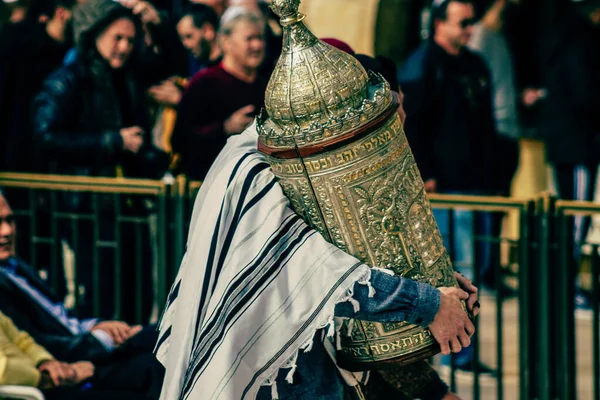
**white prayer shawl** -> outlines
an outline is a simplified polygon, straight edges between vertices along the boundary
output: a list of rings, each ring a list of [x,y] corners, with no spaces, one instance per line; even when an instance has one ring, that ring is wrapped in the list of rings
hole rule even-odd
[[[160,334],[156,349],[157,359],[167,368],[160,400],[254,399],[261,385],[272,385],[273,398],[277,398],[275,379],[280,368],[292,368],[287,378],[292,379],[299,348],[309,347],[316,330],[329,326],[328,335],[334,334],[333,312],[336,302],[350,300],[355,282],[369,284],[370,274],[368,267],[324,240],[318,233],[310,228],[291,210],[289,203],[265,159],[257,150],[257,134],[254,124],[243,134],[230,138],[227,145],[214,164],[196,199],[186,253],[177,278],[170,293],[160,326]]]

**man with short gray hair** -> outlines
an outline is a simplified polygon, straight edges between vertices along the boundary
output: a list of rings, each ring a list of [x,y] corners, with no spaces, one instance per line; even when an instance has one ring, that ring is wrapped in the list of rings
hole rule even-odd
[[[230,136],[239,134],[247,128],[264,105],[264,98],[267,82],[259,73],[265,54],[265,43],[264,39],[265,23],[262,15],[243,7],[230,7],[222,17],[218,35],[218,39],[223,55],[222,62],[218,65],[201,71],[193,77],[179,105],[177,121],[172,139],[173,149],[182,155],[184,171],[191,179],[202,180]]]

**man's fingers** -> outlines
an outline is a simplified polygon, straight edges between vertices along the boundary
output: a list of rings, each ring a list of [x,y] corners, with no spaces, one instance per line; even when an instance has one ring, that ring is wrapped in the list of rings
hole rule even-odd
[[[474,285],[472,281],[467,278],[463,275],[457,272],[455,272],[455,277],[461,288],[462,289],[470,293],[477,293],[478,291],[477,287]]]
[[[117,328],[117,329],[122,340],[122,342],[124,342],[129,339],[130,335],[131,337],[130,332],[131,328],[128,326],[121,326]]]
[[[129,339],[137,334],[142,330],[142,326],[140,325],[132,327],[131,327],[129,331],[128,332],[128,339]]]
[[[71,366],[67,364],[64,364],[63,368],[65,379],[63,384],[66,383],[72,383],[76,380],[77,376],[77,370]]]
[[[49,375],[54,387],[59,387],[60,385],[60,378],[57,369],[53,368],[50,368],[46,370],[48,374]]]
[[[144,12],[148,7],[148,5],[144,2],[139,2],[133,7],[132,11],[134,15],[137,15]]]
[[[462,347],[468,347],[471,343],[470,337],[464,330],[461,332],[459,332],[459,334],[458,338],[460,343]]]
[[[470,312],[474,313],[475,304],[478,302],[477,299],[478,298],[474,295],[470,295],[468,300],[467,303],[467,307]]]
[[[123,343],[123,339],[121,336],[120,330],[118,328],[114,327],[112,327],[110,333],[113,338],[113,341],[117,344],[119,345]]]
[[[469,298],[469,294],[463,290],[457,288],[455,292],[457,296],[460,300],[466,300]]]
[[[458,338],[454,338],[451,342],[451,349],[453,353],[457,353],[461,351],[462,349],[461,343],[459,342]]]
[[[119,332],[120,332],[121,336],[126,336],[131,328],[131,327],[125,324],[121,325],[119,325],[116,327]]]
[[[56,363],[53,367],[48,370],[49,373],[55,386],[57,386],[57,387],[62,385],[66,378],[65,374],[63,370],[63,366],[59,363]]]
[[[72,369],[69,365],[62,363],[60,363],[59,368],[59,374],[60,384],[63,385],[68,382],[73,377],[74,373]]]
[[[239,112],[241,114],[248,114],[254,112],[255,108],[253,105],[249,105],[240,109]]]
[[[440,343],[441,352],[443,355],[447,355],[451,354],[450,347],[448,342],[442,342],[444,343]]]
[[[470,338],[475,332],[475,328],[471,321],[467,318],[466,320],[465,327],[464,329],[469,336]]]

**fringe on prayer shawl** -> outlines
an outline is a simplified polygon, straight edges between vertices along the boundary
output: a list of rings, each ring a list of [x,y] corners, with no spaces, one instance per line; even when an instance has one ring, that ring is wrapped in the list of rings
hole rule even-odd
[[[318,330],[327,328],[327,338],[334,341],[336,350],[341,350],[341,343],[339,333],[342,326],[341,322],[347,318],[338,318],[334,317],[334,311],[335,305],[346,302],[351,303],[355,312],[360,311],[360,304],[357,300],[353,298],[354,292],[354,284],[356,283],[369,287],[369,293],[368,295],[371,299],[377,293],[371,284],[371,269],[370,269],[347,289],[345,295],[338,299],[328,314],[326,322],[318,326]],[[295,352],[292,357],[279,367],[261,386],[271,387],[271,394],[272,400],[279,400],[277,382],[277,378],[281,369],[289,369],[285,381],[289,384],[294,384],[294,377],[297,367],[297,359],[300,351],[307,353],[311,351],[314,343],[314,337],[316,332],[312,332],[310,338],[303,343]],[[352,387],[356,386],[360,383],[365,383],[368,378],[368,374],[364,373],[353,373],[339,368],[340,374],[346,382],[347,385]],[[350,334],[354,323],[354,319],[349,319],[348,329]],[[335,354],[331,351],[328,352],[335,363]],[[382,270],[389,274],[393,275],[393,272],[388,270]],[[327,351],[332,347],[326,346]]]

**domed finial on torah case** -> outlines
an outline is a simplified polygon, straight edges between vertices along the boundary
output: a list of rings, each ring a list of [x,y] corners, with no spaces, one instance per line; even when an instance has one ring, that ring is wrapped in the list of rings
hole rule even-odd
[[[272,0],[270,6],[271,8],[281,19],[282,24],[285,25],[286,23],[295,22],[302,18],[299,12],[300,0]]]

